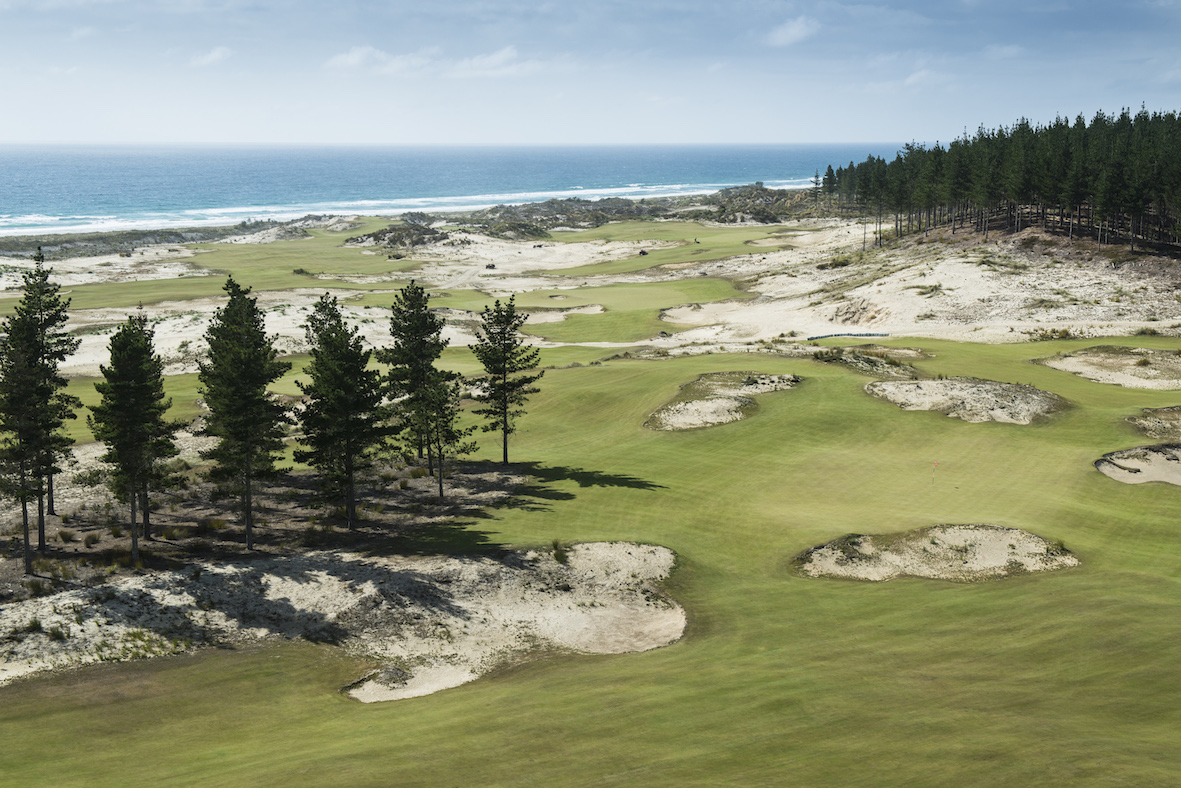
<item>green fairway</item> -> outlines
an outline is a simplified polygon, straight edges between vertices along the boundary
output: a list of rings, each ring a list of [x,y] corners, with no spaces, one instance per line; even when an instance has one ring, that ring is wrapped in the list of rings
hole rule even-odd
[[[196,267],[209,271],[212,275],[81,285],[69,289],[72,309],[123,307],[221,295],[226,275],[231,274],[240,282],[256,292],[302,288],[323,289],[333,287],[345,287],[358,290],[379,289],[398,286],[388,282],[373,284],[349,282],[346,277],[409,272],[418,265],[414,260],[388,260],[386,251],[342,246],[346,239],[390,225],[389,219],[368,218],[358,228],[343,232],[310,229],[310,237],[264,244],[201,244],[193,247],[200,251],[192,261]],[[4,305],[6,311],[12,308],[13,301]]]
[[[515,304],[521,311],[537,313],[556,310],[566,310],[595,305],[603,306],[603,314],[570,314],[559,322],[526,323],[525,333],[560,342],[636,342],[650,338],[661,331],[678,330],[684,327],[661,320],[659,315],[663,309],[691,303],[707,303],[730,299],[746,299],[754,296],[736,288],[730,281],[709,277],[687,280],[565,289],[540,290],[517,294]],[[496,298],[477,290],[431,291],[432,305],[475,312],[491,306]],[[391,292],[363,294],[348,301],[350,305],[376,309],[390,306],[398,294]]]
[[[1038,425],[969,424],[934,413],[908,412],[864,394],[866,378],[840,366],[744,353],[549,369],[516,438],[514,454],[537,479],[511,502],[461,524],[493,545],[622,539],[666,545],[680,557],[668,590],[688,611],[690,623],[682,641],[647,653],[616,656],[548,656],[425,698],[370,705],[353,702],[338,692],[366,666],[331,647],[300,644],[89,668],[0,686],[0,773],[6,786],[187,785],[317,786],[464,785],[1168,785],[1180,774],[1181,668],[1177,662],[1181,489],[1164,484],[1122,485],[1097,473],[1090,463],[1105,452],[1144,443],[1122,420],[1143,408],[1181,404],[1181,392],[1134,390],[1094,383],[1029,361],[1063,350],[1113,342],[1176,349],[1177,339],[1133,338],[988,346],[895,337],[885,344],[920,346],[936,355],[916,362],[922,372],[1029,383],[1067,398],[1073,407]],[[789,569],[798,552],[847,533],[888,533],[939,523],[979,523],[1021,528],[1062,542],[1084,562],[1076,569],[978,584],[903,579],[881,584],[801,578]],[[798,388],[759,397],[760,412],[745,421],[689,432],[654,432],[641,427],[648,415],[699,374],[735,370],[802,374]],[[588,348],[565,348],[544,360],[561,366],[593,360]],[[447,365],[472,369],[471,360],[452,348]],[[487,438],[478,458],[495,459],[499,446]],[[173,381],[177,407],[189,383]]]
[[[643,284],[630,284],[568,290],[536,291],[524,294],[516,303],[525,310],[561,308],[568,309],[596,304],[604,307],[604,314],[569,314],[561,322],[526,324],[525,332],[560,342],[635,342],[650,338],[661,331],[678,330],[685,327],[660,320],[661,310],[689,303],[705,303],[734,298],[749,298],[753,296],[737,289],[728,281],[710,278]]]
[[[678,244],[669,248],[645,250],[649,253],[614,261],[564,269],[553,273],[565,276],[584,276],[633,272],[668,264],[699,263],[746,254],[762,254],[791,245],[791,237],[801,230],[772,225],[729,227],[710,227],[694,222],[648,222],[633,221],[607,224],[595,229],[571,232],[554,232],[554,240],[569,243],[593,241],[658,241]],[[764,241],[773,241],[768,245],[754,245]]]

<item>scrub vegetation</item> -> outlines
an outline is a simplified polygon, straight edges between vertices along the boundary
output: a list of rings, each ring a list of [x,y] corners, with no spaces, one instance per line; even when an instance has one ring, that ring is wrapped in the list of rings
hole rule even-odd
[[[1041,785],[1169,784],[1181,767],[1174,741],[1181,721],[1181,684],[1175,659],[1179,490],[1174,484],[1123,484],[1094,470],[1094,459],[1144,442],[1126,419],[1179,404],[1177,391],[1110,385],[1035,362],[1099,345],[1175,351],[1179,340],[1165,335],[1084,339],[1054,336],[1043,341],[985,344],[924,337],[876,337],[875,353],[906,352],[908,374],[924,380],[967,378],[1033,387],[1069,404],[1029,424],[966,422],[935,411],[908,411],[866,393],[866,369],[826,361],[825,349],[862,345],[864,338],[825,338],[798,356],[743,345],[741,354],[703,346],[686,355],[600,347],[539,347],[544,376],[512,435],[511,466],[498,439],[486,441],[455,472],[477,482],[506,467],[517,479],[493,505],[437,506],[424,468],[406,467],[390,478],[388,522],[404,529],[384,543],[319,526],[308,530],[306,546],[497,556],[521,547],[558,558],[582,542],[613,541],[658,545],[676,552],[676,569],[661,590],[683,607],[689,622],[679,642],[638,654],[557,653],[507,664],[476,681],[423,697],[361,705],[342,691],[379,668],[371,659],[327,642],[294,641],[216,649],[29,677],[0,686],[0,773],[6,786],[211,784],[276,785],[576,784]],[[546,340],[638,342],[676,325],[660,319],[663,309],[739,299],[744,291],[711,276],[605,284],[590,275],[767,251],[751,240],[792,243],[781,227],[636,222],[551,234],[550,242],[642,240],[678,243],[640,257],[552,272],[559,283],[517,294],[513,304],[523,315],[599,305],[605,311],[523,326]],[[818,546],[966,525],[1028,532],[1080,565],[978,583],[902,576],[883,583],[801,576],[792,561]],[[350,291],[381,290],[339,300],[365,319],[388,321],[405,262],[339,246],[349,233],[312,230],[310,239],[219,249],[195,258],[259,291],[308,286],[296,267],[344,278],[371,263],[382,283],[353,282]],[[645,424],[692,381],[734,378],[791,382],[790,390],[761,392],[745,417],[699,429],[655,430]],[[453,331],[495,300],[474,280],[427,301]],[[169,418],[192,419],[201,413],[196,374],[168,376]],[[157,289],[159,298],[214,296],[225,276],[129,284]],[[97,283],[73,288],[74,303],[135,304],[141,291]],[[439,368],[472,378],[484,369],[468,349],[453,345],[436,353]],[[308,358],[289,354],[292,369],[270,386],[271,393],[298,399]],[[238,523],[210,514],[200,537],[212,546]],[[96,403],[92,380],[74,378],[67,391]],[[26,622],[21,638],[52,638],[40,619]],[[460,429],[477,424],[469,401],[457,418]],[[69,537],[90,539],[91,530],[71,519]],[[59,536],[60,553],[91,549]],[[52,570],[46,563],[38,579],[47,594]]]

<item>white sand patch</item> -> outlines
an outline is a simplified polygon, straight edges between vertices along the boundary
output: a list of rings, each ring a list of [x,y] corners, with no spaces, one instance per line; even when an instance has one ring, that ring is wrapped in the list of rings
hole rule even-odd
[[[865,385],[867,393],[893,403],[906,410],[924,410],[942,412],[951,417],[974,423],[990,421],[1026,425],[1065,407],[1066,401],[1056,395],[1024,384],[1015,384],[969,378],[948,378],[937,380],[905,381],[879,381]]]
[[[1118,481],[1131,484],[1138,484],[1157,481],[1181,486],[1181,445],[1171,444],[1164,444],[1155,446],[1145,446],[1109,453],[1094,462],[1094,466],[1103,474]]]
[[[106,451],[105,445],[98,442],[90,442],[72,446],[70,459],[66,461],[62,473],[56,476],[54,482],[54,499],[57,512],[70,515],[85,507],[97,507],[114,500],[105,484],[96,485],[85,481],[81,482],[74,480],[77,474],[103,467],[99,459]],[[216,439],[210,437],[193,435],[189,430],[179,430],[175,436],[175,443],[179,451],[178,457],[194,465],[200,463],[199,453],[213,445]],[[0,499],[0,521],[14,522],[19,517],[21,508],[19,503],[7,497]],[[35,504],[32,508],[35,516]]]
[[[1160,440],[1181,440],[1181,406],[1171,406],[1162,408],[1143,408],[1140,416],[1129,417],[1127,421],[1148,437]]]
[[[1133,388],[1164,390],[1181,389],[1181,351],[1162,350],[1113,346],[1097,346],[1070,353],[1039,360],[1046,366],[1075,374],[1096,382],[1112,384]]]
[[[726,373],[708,373],[682,386],[676,398],[655,411],[644,424],[648,429],[675,431],[700,428],[738,421],[757,410],[757,404],[751,396],[794,388],[802,379],[793,375],[770,375],[753,372],[730,372]]]
[[[0,682],[39,670],[181,652],[201,646],[277,638],[328,640],[387,663],[386,668],[356,685],[351,693],[365,701],[413,697],[469,681],[498,666],[543,649],[593,653],[636,652],[667,645],[680,637],[686,621],[683,609],[661,596],[657,585],[671,572],[675,556],[665,548],[625,543],[594,543],[571,547],[563,564],[550,552],[515,552],[498,559],[479,557],[370,557],[335,550],[251,561],[199,564],[177,571],[147,573],[95,588],[74,590],[0,606]]]
[[[218,296],[160,303],[144,309],[154,321],[155,347],[164,361],[166,375],[196,373],[198,361],[207,350],[204,336],[214,312],[226,305],[225,297]],[[282,353],[305,353],[308,349],[304,324],[315,303],[325,292],[343,299],[353,291],[325,287],[252,293],[265,315],[265,331],[277,337],[275,345]],[[78,350],[60,366],[66,376],[99,376],[99,367],[108,363],[110,337],[119,325],[135,312],[134,308],[110,309],[71,310],[67,329],[78,334],[81,342]],[[368,347],[384,347],[390,343],[388,310],[357,308],[344,301],[341,305],[342,313],[358,328]],[[470,326],[452,321],[444,327],[443,336],[454,346],[465,345],[474,340]],[[472,317],[471,313],[454,311],[453,316]]]
[[[172,245],[153,245],[139,248],[130,253],[61,259],[47,262],[46,266],[52,269],[51,281],[66,289],[85,284],[165,279],[213,275],[211,271],[194,265],[192,259],[199,253],[192,248]],[[0,297],[20,298],[21,294],[22,272],[33,268],[34,264],[30,259],[20,258],[0,257],[0,292]]]
[[[879,582],[903,576],[970,582],[1003,578],[1010,575],[1053,570],[1079,565],[1079,560],[1062,546],[1022,530],[987,524],[938,525],[902,533],[872,536],[853,534],[809,550],[795,559],[798,571],[808,577],[834,577]]]
[[[265,244],[280,241],[311,237],[305,230],[313,228],[323,229],[332,232],[345,232],[355,229],[358,225],[359,216],[310,215],[300,219],[256,232],[223,238],[217,243],[238,244]]]

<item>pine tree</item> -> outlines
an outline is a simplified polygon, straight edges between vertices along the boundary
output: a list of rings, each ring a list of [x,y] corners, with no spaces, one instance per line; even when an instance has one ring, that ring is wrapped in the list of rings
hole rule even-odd
[[[420,395],[430,417],[426,424],[426,436],[431,452],[437,461],[437,479],[439,502],[444,501],[444,480],[450,464],[460,456],[474,452],[477,448],[475,442],[464,440],[476,430],[475,426],[463,427],[459,426],[461,391],[461,381],[458,376],[442,371],[434,371]]]
[[[353,530],[356,520],[356,474],[372,466],[374,453],[383,446],[391,431],[385,424],[391,409],[384,406],[380,372],[368,368],[371,351],[363,349],[359,332],[345,323],[336,299],[326,293],[316,305],[304,327],[313,359],[304,369],[311,379],[309,383],[297,382],[308,402],[299,417],[303,432],[301,441],[308,449],[295,452],[295,460],[310,464],[320,474],[327,492],[344,497],[348,527]]]
[[[67,452],[74,441],[61,431],[65,421],[74,418],[81,401],[66,392],[67,380],[58,373],[60,363],[77,349],[79,341],[63,329],[68,317],[69,298],[61,298],[59,286],[49,281],[52,270],[44,267],[44,257],[39,247],[32,268],[23,275],[22,297],[11,316],[0,322],[0,330],[4,335],[0,373],[4,375],[0,393],[0,431],[5,435],[0,457],[8,478],[7,488],[10,494],[21,501],[26,541],[26,572],[31,571],[28,544],[27,503],[35,498],[38,503],[38,551],[46,550],[45,518],[45,498],[48,482],[57,471],[57,460]]]
[[[137,504],[143,507],[145,514],[150,507],[149,491],[166,476],[160,465],[162,461],[179,453],[172,439],[181,422],[165,420],[165,415],[171,404],[164,391],[162,359],[154,350],[154,334],[142,309],[120,326],[110,341],[110,365],[99,367],[105,379],[94,384],[101,397],[100,404],[91,408],[90,426],[96,438],[106,444],[106,452],[101,459],[115,467],[113,487],[129,501],[133,564],[139,561],[138,529],[136,519]],[[148,519],[144,518],[144,537],[150,538]]]
[[[28,503],[36,498],[39,488],[35,469],[36,447],[40,441],[40,430],[37,418],[37,403],[42,396],[34,372],[23,352],[6,342],[0,348],[0,434],[0,465],[3,469],[2,485],[5,496],[20,502],[22,511],[24,568],[26,574],[33,573]]]
[[[420,457],[426,449],[429,462],[433,457],[431,450],[432,442],[428,440],[431,406],[425,394],[438,373],[434,366],[449,342],[441,337],[444,320],[430,311],[428,294],[413,281],[398,293],[391,307],[390,329],[393,346],[377,350],[377,359],[389,367],[386,383],[389,400],[399,402],[400,423],[399,430],[407,429]]]
[[[264,316],[255,299],[249,296],[250,288],[243,288],[230,276],[224,288],[230,300],[217,311],[205,335],[209,348],[207,359],[199,364],[199,382],[208,410],[205,432],[219,439],[217,444],[202,455],[215,463],[210,478],[232,482],[239,497],[245,525],[247,549],[253,549],[253,497],[255,481],[274,477],[276,456],[283,446],[284,428],[290,421],[286,408],[268,392],[267,387],[291,368],[290,363],[277,360],[278,352],[264,330]]]
[[[470,348],[483,366],[487,376],[482,382],[482,388],[476,399],[486,405],[474,412],[487,418],[482,430],[487,432],[500,431],[502,436],[503,463],[507,465],[509,436],[515,431],[515,420],[525,413],[523,406],[529,396],[539,391],[534,385],[545,373],[521,374],[537,368],[539,356],[538,349],[525,346],[519,331],[528,318],[526,314],[518,314],[515,309],[515,295],[502,305],[498,299],[492,308],[485,307],[481,315],[483,326],[476,333],[477,343]]]

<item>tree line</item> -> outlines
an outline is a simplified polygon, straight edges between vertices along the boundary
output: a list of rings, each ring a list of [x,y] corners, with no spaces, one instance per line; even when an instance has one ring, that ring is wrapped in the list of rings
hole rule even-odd
[[[224,286],[228,301],[216,311],[205,334],[209,349],[198,365],[199,389],[207,407],[202,431],[217,440],[201,457],[210,461],[209,480],[229,485],[238,498],[248,550],[253,548],[254,500],[260,482],[275,478],[288,427],[299,429],[294,458],[314,469],[326,497],[342,502],[349,529],[357,525],[357,477],[383,457],[399,454],[421,458],[437,479],[439,500],[444,499],[444,476],[457,459],[477,449],[470,437],[478,427],[461,423],[461,400],[470,387],[484,431],[501,433],[503,463],[509,462],[509,440],[543,371],[537,371],[539,352],[525,344],[520,332],[527,316],[516,311],[514,297],[484,309],[473,350],[486,375],[470,381],[437,365],[449,341],[442,337],[444,320],[429,309],[427,292],[413,281],[397,293],[390,311],[390,346],[366,349],[357,329],[348,324],[335,297],[325,293],[304,323],[311,358],[297,383],[303,394],[302,408],[289,408],[268,387],[291,369],[264,330],[264,314],[250,290],[229,277]],[[31,504],[36,504],[37,551],[46,551],[45,514],[53,514],[53,481],[73,443],[64,430],[66,420],[76,418],[82,402],[68,393],[59,366],[80,344],[65,329],[70,301],[52,281],[39,249],[32,269],[24,274],[21,300],[0,327],[0,488],[22,507],[25,573],[32,573]],[[164,391],[163,362],[154,347],[154,331],[142,308],[118,327],[109,343],[110,358],[95,386],[101,401],[90,408],[89,425],[106,450],[100,459],[110,467],[109,486],[117,498],[129,505],[132,564],[138,563],[139,534],[151,539],[149,495],[174,485],[167,461],[178,454],[174,438],[183,423],[166,418],[171,402]]]
[[[1181,210],[1181,117],[1175,112],[1150,112],[1142,108],[1135,116],[1126,108],[1118,116],[1100,111],[1088,122],[1081,114],[1072,122],[1060,116],[1048,125],[1034,125],[1024,117],[1011,126],[989,130],[982,127],[945,145],[908,144],[890,161],[876,156],[834,170],[831,164],[815,186],[838,209],[877,213],[879,244],[886,216],[893,217],[895,235],[949,225],[953,231],[969,225],[986,236],[990,229],[1020,230],[1033,223],[1074,235],[1082,232],[1104,244],[1122,238],[1134,251],[1137,241],[1177,245]]]

